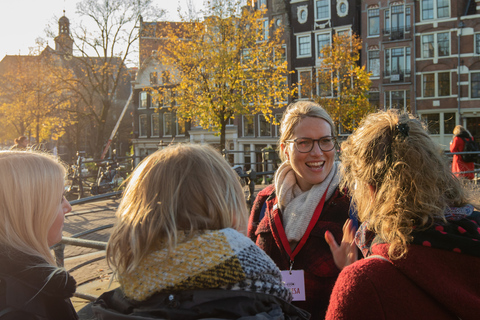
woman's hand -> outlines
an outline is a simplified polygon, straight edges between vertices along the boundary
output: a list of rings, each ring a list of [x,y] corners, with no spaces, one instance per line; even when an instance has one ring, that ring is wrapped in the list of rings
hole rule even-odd
[[[341,270],[345,267],[355,262],[358,258],[358,250],[356,245],[354,241],[356,230],[352,222],[349,218],[345,223],[343,227],[343,235],[342,240],[340,245],[338,245],[332,233],[328,231],[325,234],[325,241],[329,244],[336,266]]]

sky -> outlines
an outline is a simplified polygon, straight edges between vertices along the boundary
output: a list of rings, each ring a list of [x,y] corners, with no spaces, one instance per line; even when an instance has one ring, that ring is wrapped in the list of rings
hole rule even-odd
[[[76,4],[80,0],[0,0],[0,61],[6,55],[27,55],[29,52],[29,47],[35,47],[35,41],[38,37],[45,39],[50,46],[54,49],[54,42],[52,38],[48,38],[45,31],[48,24],[54,25],[53,31],[58,34],[58,26],[57,21],[63,14],[63,10],[65,10],[65,14],[70,21],[72,28],[79,19],[79,16],[75,13],[76,9]],[[178,21],[177,8],[180,3],[181,8],[186,8],[186,0],[153,0],[157,7],[168,10],[167,20],[172,21]],[[203,0],[192,0],[194,5],[197,10],[201,9],[203,5]]]

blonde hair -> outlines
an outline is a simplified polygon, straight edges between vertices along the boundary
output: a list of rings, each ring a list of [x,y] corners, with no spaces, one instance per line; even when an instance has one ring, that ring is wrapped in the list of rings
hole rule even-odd
[[[331,135],[335,137],[336,136],[334,123],[328,112],[316,103],[309,101],[298,101],[289,105],[283,115],[280,128],[281,135],[279,141],[278,152],[282,161],[285,161],[287,158],[285,153],[285,149],[282,150],[281,146],[285,144],[287,140],[292,139],[295,129],[302,119],[310,117],[323,119],[329,123],[331,128]]]
[[[246,232],[248,213],[243,191],[237,175],[215,148],[206,145],[183,144],[170,146],[145,158],[134,171],[128,183],[116,215],[117,221],[107,246],[107,260],[118,275],[131,272],[138,266],[146,255],[155,250],[166,248],[171,252],[182,234],[202,230],[216,230],[232,227],[244,233]]]
[[[461,206],[467,203],[467,198],[459,180],[453,176],[440,146],[431,139],[422,123],[409,114],[391,110],[372,114],[362,120],[359,128],[343,143],[340,158],[342,162],[342,186],[347,188],[357,209],[359,221],[368,221],[369,229],[373,231],[386,242],[390,244],[389,255],[393,260],[399,258],[407,253],[413,229],[422,230],[431,226],[434,221],[445,221],[444,210],[449,206]],[[369,186],[375,188],[374,193]]]
[[[467,136],[471,136],[470,132],[465,128],[461,125],[456,125],[453,131],[454,136],[455,135],[459,135],[463,133],[465,133],[469,135]]]
[[[9,247],[44,260],[52,266],[56,265],[48,244],[48,233],[57,215],[58,208],[63,198],[65,167],[50,155],[33,152],[9,151],[0,151],[0,243],[5,247]]]

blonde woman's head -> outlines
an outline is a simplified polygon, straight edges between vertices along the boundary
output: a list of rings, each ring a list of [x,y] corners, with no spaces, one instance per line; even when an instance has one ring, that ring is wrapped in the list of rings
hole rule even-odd
[[[214,148],[206,145],[182,144],[168,147],[149,156],[134,170],[126,188],[122,201],[117,212],[117,223],[112,233],[107,250],[108,261],[118,273],[129,272],[136,268],[145,256],[153,250],[165,248],[173,251],[180,234],[204,230],[217,230],[231,227],[245,233],[247,224],[248,214],[243,191],[235,172]]]
[[[402,257],[408,250],[408,244],[411,240],[412,229],[421,230],[427,228],[435,221],[444,221],[444,210],[449,206],[462,206],[468,201],[459,181],[452,174],[440,146],[431,139],[422,123],[410,114],[389,110],[368,115],[361,123],[359,128],[342,144],[342,152],[340,158],[342,162],[343,186],[347,188],[357,209],[360,222],[368,221],[370,228],[385,241],[391,244],[389,253],[392,258]]]
[[[309,101],[299,101],[289,105],[283,115],[280,126],[280,131],[281,135],[279,141],[279,147],[278,151],[283,162],[288,159],[285,153],[285,148],[280,147],[286,145],[286,141],[292,138],[296,128],[302,119],[310,117],[315,118],[319,118],[327,121],[331,128],[331,136],[335,137],[335,127],[332,119],[326,110],[316,103]]]
[[[49,237],[49,232],[55,222],[57,215],[62,205],[64,185],[65,169],[54,157],[44,154],[32,152],[6,151],[0,151],[0,244],[43,259],[52,265],[56,264],[49,248]]]

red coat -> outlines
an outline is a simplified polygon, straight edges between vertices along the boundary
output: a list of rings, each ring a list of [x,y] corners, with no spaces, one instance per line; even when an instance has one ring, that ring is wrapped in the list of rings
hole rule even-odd
[[[333,234],[337,242],[340,242],[343,235],[342,228],[348,217],[350,203],[350,199],[337,190],[326,203],[318,220],[304,246],[295,258],[293,270],[304,270],[305,281],[306,301],[295,301],[291,303],[311,313],[311,319],[323,319],[327,308],[330,294],[340,270],[336,267],[328,245],[323,236],[328,229]],[[272,185],[259,192],[253,206],[249,221],[248,236],[269,255],[281,270],[289,270],[289,258],[282,245],[274,220],[275,215],[281,215],[280,210],[272,208],[278,202]],[[258,223],[261,209],[266,201],[265,217]]]
[[[474,163],[472,162],[467,163],[463,161],[460,155],[453,155],[452,166],[452,172],[473,171],[474,169]],[[463,152],[465,144],[464,140],[459,137],[455,136],[450,144],[450,152]],[[474,173],[466,173],[464,174],[454,174],[458,177],[464,177],[470,179],[474,179]]]
[[[433,319],[437,320],[452,319],[472,320],[480,318],[480,279],[478,275],[480,268],[480,258],[445,250],[416,245],[411,245],[405,259],[393,260],[393,263],[376,258],[363,259],[343,269],[336,283],[332,293],[326,319],[330,320],[363,319],[390,320],[411,319]],[[377,244],[372,247],[372,255],[380,255],[387,258],[388,244]]]

